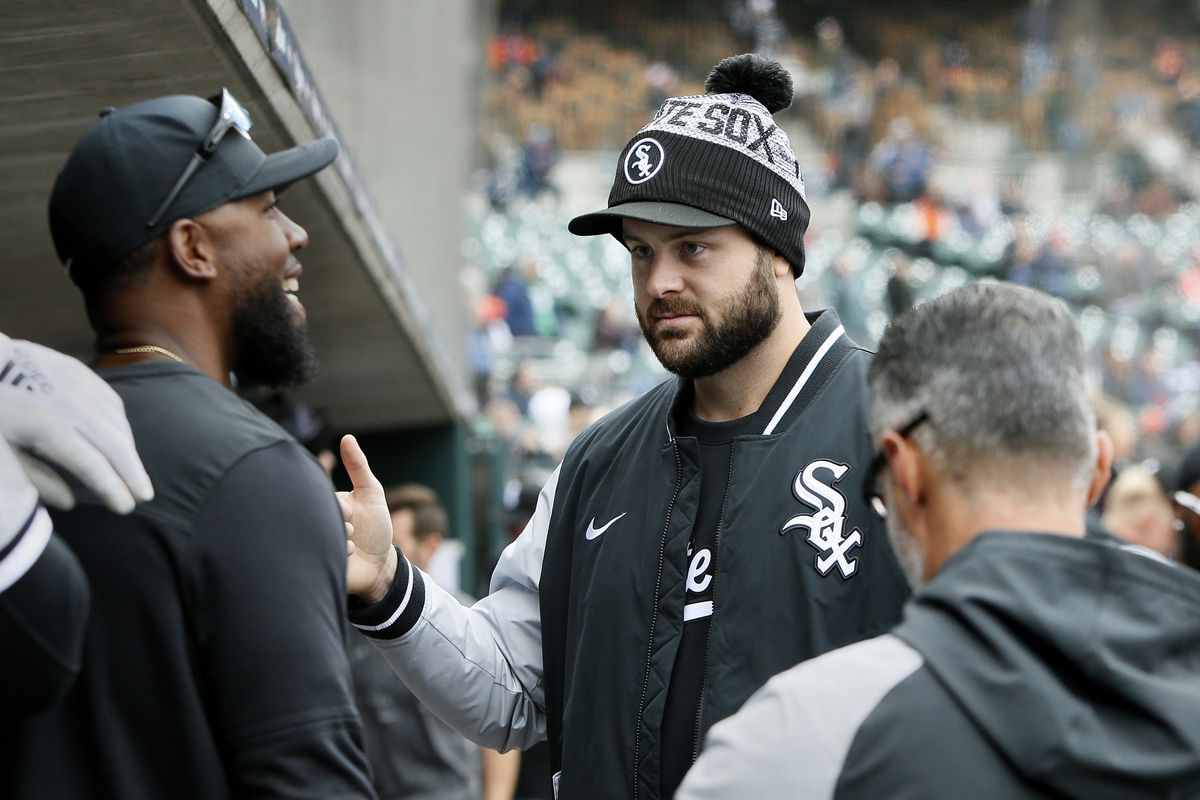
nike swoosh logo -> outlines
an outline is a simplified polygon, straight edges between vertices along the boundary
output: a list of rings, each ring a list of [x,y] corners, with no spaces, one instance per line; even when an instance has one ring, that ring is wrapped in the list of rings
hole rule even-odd
[[[613,524],[625,516],[629,512],[624,512],[614,518],[600,528],[595,528],[595,517],[589,523],[585,535],[586,540],[592,540],[597,538],[607,531]]]

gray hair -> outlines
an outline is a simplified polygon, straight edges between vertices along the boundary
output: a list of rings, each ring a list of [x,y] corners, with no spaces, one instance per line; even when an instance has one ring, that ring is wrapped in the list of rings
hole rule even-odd
[[[930,419],[914,431],[913,438],[946,473],[970,491],[982,486],[1040,494],[1067,489],[1086,491],[1096,456],[1096,420],[1089,399],[1083,343],[1064,304],[1038,291],[1009,284],[976,283],[927,301],[897,318],[882,337],[868,377],[872,395],[871,428],[874,438],[904,425],[923,410]]]

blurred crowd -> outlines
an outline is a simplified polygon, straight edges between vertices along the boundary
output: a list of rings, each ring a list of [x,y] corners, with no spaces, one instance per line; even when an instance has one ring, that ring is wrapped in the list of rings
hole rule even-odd
[[[612,148],[667,96],[701,92],[704,67],[716,54],[753,49],[780,58],[796,79],[794,107],[783,118],[825,155],[803,166],[810,199],[850,210],[842,219],[821,217],[810,231],[803,289],[811,306],[834,305],[852,336],[871,347],[891,318],[912,304],[970,281],[1000,279],[1039,288],[1069,303],[1085,336],[1097,391],[1132,421],[1127,460],[1169,472],[1187,445],[1195,442],[1200,418],[1200,210],[1187,183],[1192,146],[1200,139],[1200,36],[1188,9],[1163,8],[1149,16],[1114,3],[1047,0],[965,9],[926,6],[812,18],[768,0],[740,1],[689,12],[678,26],[615,25],[638,10],[619,3],[608,21],[508,15],[489,44],[483,88],[480,197],[468,246],[474,325],[471,354],[484,431],[512,442],[512,486],[539,484],[579,426],[642,390],[661,375],[645,354],[629,300],[620,291],[627,267],[619,251],[583,246],[565,235],[556,170],[565,152]],[[1040,156],[1060,164],[1067,201],[1051,212],[1024,170]],[[992,151],[972,153],[946,140],[947,121],[1002,131]],[[956,167],[976,156],[992,173],[959,180]]]

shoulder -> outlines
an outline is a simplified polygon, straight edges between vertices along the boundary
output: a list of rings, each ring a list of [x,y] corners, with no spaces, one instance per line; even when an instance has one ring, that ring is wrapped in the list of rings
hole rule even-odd
[[[888,634],[848,645],[802,663],[772,678],[764,688],[764,693],[785,702],[798,703],[815,709],[826,702],[845,712],[853,710],[846,705],[872,706],[881,696],[922,666],[924,660],[917,651],[897,637]],[[831,692],[811,693],[811,688],[835,679],[842,689]]]
[[[187,452],[209,454],[219,451],[240,452],[291,438],[285,431],[232,391],[190,368],[178,367],[174,371],[138,372],[127,370],[105,371],[104,376],[122,398],[135,435],[160,437],[153,444]]]
[[[156,498],[151,505],[158,510],[187,515],[199,507],[233,467],[251,454],[270,449],[286,455],[281,464],[295,466],[287,474],[304,474],[304,452],[285,431],[236,394],[194,370],[179,367],[175,371],[139,372],[132,370],[113,370],[104,375],[122,398],[139,453],[156,487]]]
[[[923,665],[918,652],[893,636],[885,635],[847,646],[800,664],[772,678],[750,698],[738,713],[712,727],[704,751],[681,791],[680,798],[714,798],[727,796],[737,787],[737,796],[800,796],[814,798],[833,797],[846,756],[864,722],[893,689]]]
[[[248,450],[291,439],[285,431],[231,390],[190,369],[147,375],[105,375],[123,400],[135,436],[152,440],[146,443],[154,450],[166,449],[192,456],[215,456],[223,453],[232,460]],[[138,440],[139,452],[144,442]]]

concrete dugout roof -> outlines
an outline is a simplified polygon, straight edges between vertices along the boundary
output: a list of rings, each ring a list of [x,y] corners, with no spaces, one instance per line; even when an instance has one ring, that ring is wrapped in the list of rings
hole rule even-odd
[[[269,3],[228,0],[46,0],[16,1],[0,5],[0,192],[0,239],[4,244],[0,275],[0,329],[12,337],[34,340],[88,360],[92,352],[92,338],[78,294],[55,257],[46,219],[46,203],[55,174],[75,142],[101,109],[164,94],[185,93],[209,96],[225,85],[246,105],[253,119],[255,140],[267,153],[318,137],[311,96],[296,89],[297,70],[282,69],[262,40],[266,29],[254,21],[271,23]],[[305,268],[300,291],[322,367],[318,380],[296,396],[325,411],[340,430],[367,431],[444,423],[471,412],[462,371],[430,331],[428,313],[407,278],[399,252],[393,250],[374,217],[351,160],[287,190],[280,205],[310,232],[310,246],[300,255]]]

